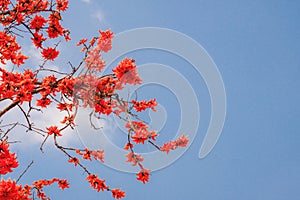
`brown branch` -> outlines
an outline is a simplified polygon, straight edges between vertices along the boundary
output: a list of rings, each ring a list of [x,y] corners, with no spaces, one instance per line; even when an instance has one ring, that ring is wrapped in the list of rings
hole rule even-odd
[[[12,103],[0,112],[0,118],[7,112],[13,108],[17,105],[19,105],[17,104],[21,101],[15,101]]]
[[[17,184],[18,182],[22,177],[28,170],[32,165],[34,163],[33,159],[31,162],[26,168],[16,181]]]

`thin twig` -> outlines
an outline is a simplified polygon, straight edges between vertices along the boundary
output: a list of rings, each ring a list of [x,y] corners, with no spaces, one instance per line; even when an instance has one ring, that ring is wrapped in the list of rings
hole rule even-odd
[[[18,182],[22,177],[28,170],[32,165],[34,163],[33,159],[31,162],[26,168],[16,181],[17,184]]]

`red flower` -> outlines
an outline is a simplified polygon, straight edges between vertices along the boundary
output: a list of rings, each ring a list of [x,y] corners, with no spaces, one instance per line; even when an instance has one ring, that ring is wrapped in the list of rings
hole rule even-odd
[[[96,150],[91,152],[91,156],[93,156],[95,160],[98,160],[102,162],[103,164],[104,162],[104,150]]]
[[[189,140],[188,139],[185,135],[183,135],[177,139],[176,140],[165,143],[161,148],[160,146],[160,150],[166,152],[168,154],[170,150],[174,150],[178,148],[179,147],[186,147],[188,143]]]
[[[126,143],[125,147],[122,149],[127,150],[130,148],[133,148],[133,144],[131,143]]]
[[[18,166],[18,162],[16,158],[16,154],[14,153],[10,153],[9,148],[9,144],[5,143],[7,142],[5,141],[0,144],[0,175],[4,175],[10,172],[12,172],[12,168],[17,168]]]
[[[52,135],[53,134],[57,136],[62,136],[60,132],[60,131],[57,126],[51,126],[47,128],[46,128],[48,132],[49,135]]]
[[[85,43],[85,41],[86,43],[88,39],[82,39],[75,45],[78,46],[79,46]]]
[[[65,11],[68,7],[68,0],[56,0],[57,7],[56,5],[57,9],[57,10],[61,11]]]
[[[34,37],[30,39],[32,40],[34,45],[38,48],[42,48],[42,42],[46,40],[47,39],[43,37],[43,34],[38,34],[36,31],[33,36]]]
[[[112,43],[113,33],[109,31],[111,30],[106,30],[108,31],[98,31],[100,32],[100,36],[97,44],[97,48],[101,51],[107,52],[112,49]]]
[[[37,100],[37,104],[36,105],[41,107],[46,108],[52,101],[48,98],[44,98]]]
[[[58,181],[58,185],[63,191],[65,188],[69,188],[69,182],[68,184],[67,180],[60,180]]]
[[[101,190],[103,191],[108,189],[108,187],[109,186],[105,185],[105,180],[102,180],[98,178],[98,175],[90,174],[90,176],[89,174],[87,178],[86,178],[90,184],[90,186],[99,192]]]
[[[49,47],[44,49],[43,48],[42,55],[45,60],[52,60],[52,61],[58,56],[59,52],[60,51],[58,51],[53,48]]]
[[[122,60],[116,68],[112,70],[116,76],[119,81],[124,84],[130,84],[134,85],[139,84],[142,82],[141,78],[139,77],[137,72],[137,68],[135,64],[135,60],[133,59],[124,58],[126,59]]]
[[[2,179],[0,182],[0,199],[3,200],[30,200],[30,198],[28,196],[30,195],[30,191],[28,186],[23,188],[22,185],[17,185],[16,182],[9,179],[7,180]]]
[[[142,169],[137,175],[136,173],[137,177],[137,181],[138,180],[142,182],[145,183],[149,181],[149,178],[150,174],[149,175],[150,170]]]
[[[157,111],[155,110],[155,106],[157,106],[158,105],[156,101],[156,99],[151,99],[153,100],[146,101],[144,100],[140,102],[133,100],[132,101],[133,106],[136,111],[139,112],[146,110],[147,108],[151,108],[153,111]]]
[[[79,162],[79,159],[75,157],[71,158],[68,160],[68,162],[73,163],[74,163],[74,164],[76,167]]]
[[[135,154],[130,151],[126,156],[128,158],[126,162],[132,162],[132,165],[135,166],[140,162],[142,162],[144,160],[139,154]]]
[[[30,28],[32,29],[36,29],[34,30],[38,31],[44,26],[47,21],[44,17],[36,15],[32,20],[30,23]]]
[[[120,191],[120,189],[113,189],[111,190],[113,198],[117,199],[121,199],[121,198],[125,197],[125,191]]]

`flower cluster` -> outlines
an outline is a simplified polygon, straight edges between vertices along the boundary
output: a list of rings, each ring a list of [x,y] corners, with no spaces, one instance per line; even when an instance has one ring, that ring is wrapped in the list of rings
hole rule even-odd
[[[8,134],[15,126],[20,125],[45,137],[41,147],[41,151],[47,139],[51,139],[56,147],[67,156],[68,161],[84,171],[87,175],[86,179],[95,191],[110,191],[113,198],[120,199],[125,196],[125,192],[118,188],[112,189],[106,184],[106,180],[99,178],[97,174],[91,173],[83,163],[96,160],[104,163],[104,150],[79,149],[61,146],[57,138],[63,135],[63,131],[68,128],[74,128],[76,115],[79,107],[91,109],[90,117],[91,127],[96,128],[93,123],[94,118],[97,119],[114,114],[125,121],[128,135],[124,149],[128,151],[126,155],[128,163],[140,168],[135,178],[143,183],[149,182],[151,170],[144,168],[143,164],[144,158],[135,151],[135,145],[149,143],[159,150],[167,153],[180,147],[186,147],[189,139],[184,135],[173,141],[167,142],[161,147],[155,144],[159,132],[149,129],[148,125],[138,117],[137,113],[150,109],[154,112],[157,105],[156,99],[144,100],[125,100],[118,94],[126,85],[136,85],[141,84],[142,80],[139,76],[135,60],[131,58],[124,58],[113,68],[111,74],[101,75],[106,64],[102,57],[107,52],[112,49],[113,32],[100,30],[99,35],[90,39],[81,39],[76,45],[82,47],[81,52],[85,55],[77,67],[70,62],[70,68],[65,71],[59,71],[45,67],[47,62],[53,61],[59,56],[58,43],[54,46],[48,46],[48,41],[62,36],[66,41],[70,40],[69,31],[62,26],[62,13],[66,11],[69,5],[68,0],[18,0],[13,2],[8,0],[0,0],[0,23],[4,29],[0,33],[0,62],[5,65],[9,62],[18,66],[17,70],[10,71],[0,66],[0,102],[5,106],[0,111],[0,118],[14,108],[18,108],[25,119],[25,123],[19,122],[0,127],[0,176],[9,173],[19,165],[15,154],[9,151]],[[43,200],[48,198],[43,189],[47,186],[57,183],[62,190],[69,187],[68,180],[54,178],[49,180],[37,180],[31,185],[23,186],[9,179],[0,181],[0,199],[6,200],[13,199],[29,199],[35,190],[38,198]],[[33,44],[41,53],[44,62],[36,70],[23,68],[26,57],[17,41],[17,37],[23,34],[29,34]],[[36,127],[30,116],[32,112],[41,112],[52,106],[56,106],[58,112],[63,113],[63,118],[56,124],[45,127]],[[1,127],[10,127],[5,134]]]
[[[45,186],[49,186],[56,182],[59,185],[57,186],[63,190],[66,188],[69,188],[69,184],[67,180],[63,179],[54,178],[50,180],[40,180],[36,181],[31,185],[33,186],[27,186],[32,189],[36,189],[37,191],[37,197],[43,200],[49,199],[44,192],[43,189]]]
[[[46,40],[56,38],[63,35],[66,41],[70,40],[69,30],[62,27],[61,22],[61,12],[67,11],[68,5],[68,0],[56,0],[55,3],[44,0],[18,0],[14,5],[11,1],[1,0],[0,20],[1,26],[9,28],[14,27],[16,24],[24,27],[21,31],[31,34],[31,39],[35,47],[42,49],[41,53],[43,58],[52,60],[58,56],[59,52],[53,48],[49,47],[47,48],[43,46]],[[4,64],[8,59],[14,64],[19,65],[24,64],[24,60],[28,58],[21,53],[21,48],[15,41],[16,37],[12,36],[14,32],[5,31],[7,32],[0,32],[0,47],[1,51],[0,60]]]
[[[19,200],[30,200],[29,195],[31,195],[31,187],[27,186],[22,187],[22,185],[17,185],[17,183],[16,182],[9,179],[7,180],[2,179],[0,182],[0,199],[3,200],[10,200],[14,199]]]
[[[10,172],[12,172],[12,169],[18,167],[18,162],[16,158],[16,154],[9,151],[9,143],[8,145],[6,141],[2,142],[1,141],[0,148],[0,175],[4,175]]]
[[[66,188],[69,188],[69,184],[66,180],[62,179],[54,178],[50,180],[40,180],[36,181],[31,185],[26,185],[23,187],[22,185],[18,185],[16,182],[9,179],[7,180],[2,179],[0,182],[0,199],[3,200],[13,200],[11,199],[18,200],[28,200],[32,199],[33,195],[32,189],[37,191],[37,197],[42,200],[46,200],[49,199],[46,195],[43,190],[44,187],[47,186],[51,185],[56,182],[57,183],[59,188],[63,190]]]
[[[157,111],[155,109],[156,106],[158,106],[158,102],[157,104],[156,99],[152,99],[148,101],[142,100],[144,101],[139,101],[133,100],[131,101],[133,105],[133,108],[138,112],[144,111],[145,110],[149,108],[153,110],[153,111]]]
[[[176,140],[165,143],[161,148],[160,146],[160,150],[166,152],[167,154],[171,151],[169,150],[174,150],[180,147],[186,147],[188,143],[189,140],[188,139],[185,135],[183,135],[177,139]]]

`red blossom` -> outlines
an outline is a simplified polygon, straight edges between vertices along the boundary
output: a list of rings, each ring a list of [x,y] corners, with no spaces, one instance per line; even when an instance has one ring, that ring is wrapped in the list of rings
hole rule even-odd
[[[91,187],[99,192],[101,190],[103,191],[108,189],[108,187],[105,183],[105,180],[102,180],[98,178],[98,175],[92,174],[90,174],[86,179],[90,184]]]
[[[31,187],[27,186],[23,188],[22,185],[17,185],[16,182],[9,179],[7,180],[2,179],[0,182],[0,199],[3,200],[29,200],[32,198],[29,198],[30,192],[30,188]]]
[[[43,16],[36,15],[31,21],[30,24],[30,28],[32,29],[36,29],[34,30],[38,31],[44,26],[47,21]]]
[[[144,184],[149,181],[149,179],[150,173],[149,175],[150,170],[142,169],[137,175],[136,173],[137,179],[138,180],[144,183]]]
[[[98,160],[102,162],[103,164],[104,162],[104,150],[96,150],[91,152],[91,156],[93,156],[95,160]]]
[[[63,191],[65,188],[69,188],[69,182],[68,184],[67,180],[63,179],[65,180],[59,180],[58,183],[59,189],[60,187]]]
[[[125,148],[124,146],[124,150],[126,150],[130,149],[134,147],[132,143],[126,143]]]
[[[79,159],[75,157],[71,158],[68,160],[68,162],[73,163],[74,163],[75,166],[77,166],[79,162]]]
[[[135,166],[139,163],[143,161],[145,159],[141,157],[141,155],[133,153],[131,150],[126,156],[128,158],[126,162],[132,162],[132,165]]]
[[[45,108],[49,105],[50,105],[52,101],[48,98],[46,98],[42,97],[44,98],[37,100],[37,101],[36,105],[41,107]]]
[[[10,172],[12,172],[12,168],[17,168],[18,166],[18,162],[16,158],[16,153],[10,153],[9,148],[9,143],[8,145],[6,141],[2,142],[1,141],[0,148],[0,175],[4,175]]]
[[[97,44],[97,48],[101,51],[107,52],[112,49],[112,43],[113,33],[109,30],[106,31],[98,31],[100,32],[100,36]]]
[[[161,148],[160,146],[160,150],[166,152],[168,154],[170,150],[174,150],[178,148],[179,147],[186,147],[188,143],[189,140],[188,139],[185,135],[183,135],[177,139],[176,140],[165,143]]]
[[[117,199],[121,199],[121,198],[125,197],[125,191],[121,191],[120,189],[113,189],[111,190],[113,198]]]
[[[46,38],[43,37],[43,34],[38,34],[40,33],[35,32],[33,36],[34,37],[30,39],[32,40],[34,45],[38,48],[42,48],[42,44],[45,40],[46,42]]]
[[[142,81],[137,72],[137,68],[135,64],[135,60],[133,59],[124,58],[126,59],[122,60],[116,68],[112,70],[121,84],[129,84],[136,85],[141,83]]]
[[[86,39],[82,39],[75,45],[78,46],[79,46],[85,43],[85,41],[86,43],[88,39],[84,38]]]
[[[68,0],[56,0],[57,7],[56,5],[57,9],[58,10],[62,11],[66,11],[66,10],[68,7]]]
[[[152,99],[148,101],[142,100],[144,101],[138,101],[132,100],[133,108],[138,112],[140,112],[146,110],[147,108],[151,108],[154,111],[156,111],[155,108],[158,104],[157,105],[156,99]]]
[[[47,128],[46,128],[48,132],[49,135],[52,135],[53,134],[57,136],[62,136],[60,132],[60,131],[57,126],[51,126]]]
[[[59,53],[60,52],[53,48],[49,47],[45,49],[43,49],[42,54],[43,58],[46,60],[51,60],[53,61],[58,55]]]

